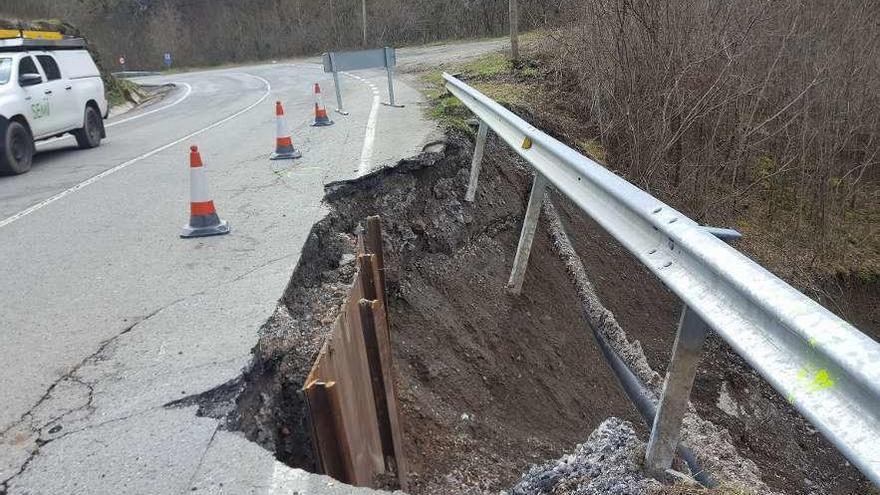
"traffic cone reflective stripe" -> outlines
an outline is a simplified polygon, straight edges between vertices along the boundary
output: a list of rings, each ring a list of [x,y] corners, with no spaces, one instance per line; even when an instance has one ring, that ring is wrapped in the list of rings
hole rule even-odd
[[[202,216],[207,215],[216,214],[216,210],[214,206],[213,201],[207,201],[203,202],[191,202],[191,215],[196,216]]]
[[[319,84],[315,83],[314,87],[315,99],[315,117],[312,126],[330,126],[334,123],[328,116]]]
[[[192,145],[190,155],[190,220],[188,225],[184,227],[180,236],[184,238],[198,237],[227,234],[231,231],[227,223],[219,218],[209,191],[203,163],[197,147]]]
[[[276,101],[276,150],[270,155],[270,159],[274,160],[281,159],[293,159],[302,157],[301,152],[293,147],[292,139],[287,129],[283,107],[280,101]]]

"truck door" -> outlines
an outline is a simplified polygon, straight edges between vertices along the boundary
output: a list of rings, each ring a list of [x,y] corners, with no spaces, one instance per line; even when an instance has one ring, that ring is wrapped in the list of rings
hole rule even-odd
[[[46,83],[33,58],[26,54],[19,61],[18,73],[19,77],[26,74],[34,74],[40,77],[41,83],[28,86],[21,86],[20,80],[18,83],[24,95],[26,116],[34,138],[43,137],[52,132],[51,111],[51,103],[50,98],[53,94],[48,89]]]
[[[84,106],[80,108],[77,95],[73,90],[72,81],[64,77],[54,57],[48,54],[37,54],[36,58],[42,68],[47,81],[45,84],[51,107],[51,114],[49,118],[52,132],[59,131],[66,131],[83,126]]]

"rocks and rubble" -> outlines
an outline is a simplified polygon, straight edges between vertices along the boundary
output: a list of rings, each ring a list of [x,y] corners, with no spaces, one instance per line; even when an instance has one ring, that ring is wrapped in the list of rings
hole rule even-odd
[[[586,442],[577,446],[574,452],[544,464],[532,467],[506,495],[640,495],[657,493],[662,487],[659,482],[646,476],[641,471],[641,462],[646,446],[638,437],[632,425],[626,421],[612,417],[606,420],[591,434]]]

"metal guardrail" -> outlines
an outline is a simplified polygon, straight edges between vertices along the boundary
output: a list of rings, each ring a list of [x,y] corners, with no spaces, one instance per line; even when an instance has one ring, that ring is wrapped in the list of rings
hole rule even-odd
[[[466,200],[474,200],[486,137],[490,128],[534,168],[535,176],[509,284],[514,293],[520,291],[546,185],[550,183],[614,237],[682,300],[685,304],[646,456],[646,467],[657,476],[670,467],[707,328],[712,328],[874,483],[880,485],[880,345],[721,240],[694,221],[533,126],[478,91],[448,74],[444,74],[447,89],[467,106],[481,121]]]

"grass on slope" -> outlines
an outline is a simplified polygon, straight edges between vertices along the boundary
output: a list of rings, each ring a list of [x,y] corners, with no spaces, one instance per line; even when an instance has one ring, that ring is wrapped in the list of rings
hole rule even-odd
[[[509,108],[528,108],[530,104],[538,101],[541,88],[538,83],[540,74],[535,61],[526,57],[518,64],[512,64],[506,53],[494,52],[469,62],[444,67],[422,74],[421,78],[425,93],[431,103],[430,115],[445,127],[470,133],[474,132],[469,123],[474,117],[468,109],[445,89],[442,74],[446,72],[455,75],[496,101]]]

